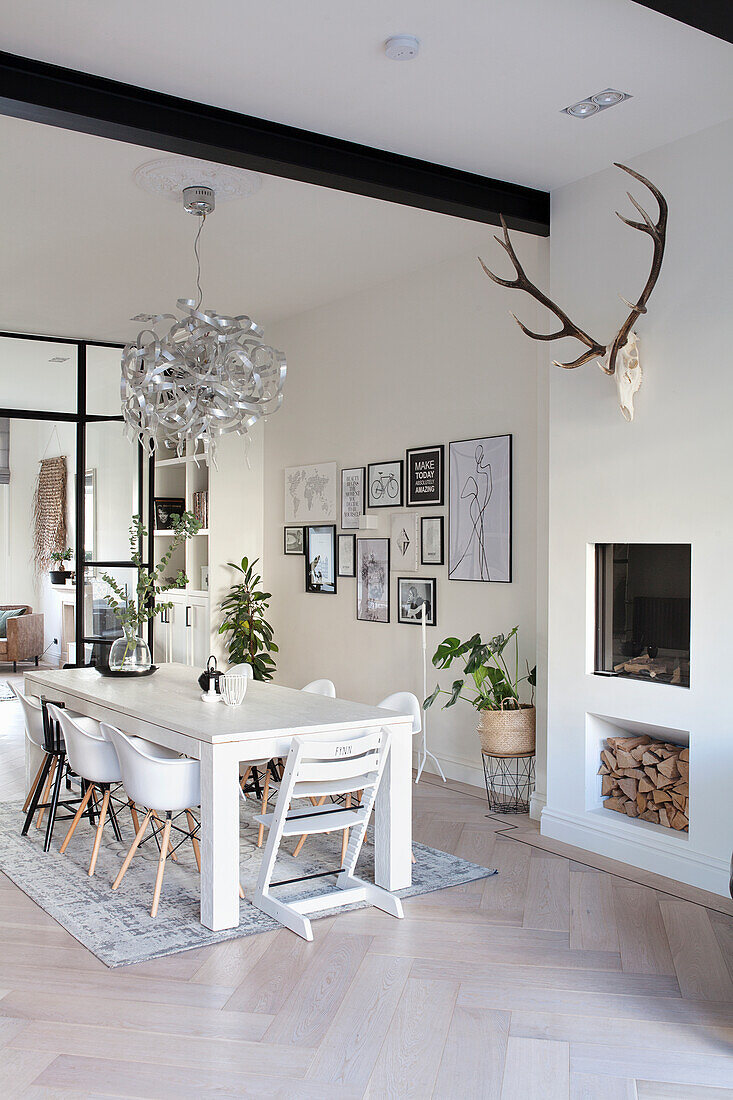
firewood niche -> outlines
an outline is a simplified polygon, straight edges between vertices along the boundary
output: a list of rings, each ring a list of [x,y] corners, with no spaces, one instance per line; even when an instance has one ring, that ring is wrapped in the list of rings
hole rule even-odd
[[[633,737],[608,737],[601,752],[601,764],[597,774],[602,776],[601,792],[605,808],[682,832],[689,831],[688,805],[689,791],[689,748],[642,735]]]

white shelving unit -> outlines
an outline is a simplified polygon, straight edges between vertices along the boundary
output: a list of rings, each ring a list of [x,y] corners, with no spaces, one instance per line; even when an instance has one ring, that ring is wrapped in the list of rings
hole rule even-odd
[[[175,575],[182,569],[189,579],[185,589],[171,590],[164,598],[175,605],[156,617],[154,627],[153,658],[156,664],[173,661],[203,668],[210,652],[210,605],[208,589],[203,587],[202,570],[208,570],[209,560],[209,527],[202,529],[177,550],[170,562],[167,575]],[[192,511],[194,492],[209,490],[209,465],[203,453],[194,454],[191,449],[183,456],[155,461],[155,498],[184,499],[186,510]],[[171,531],[155,530],[153,534],[155,561],[159,560],[172,539]]]

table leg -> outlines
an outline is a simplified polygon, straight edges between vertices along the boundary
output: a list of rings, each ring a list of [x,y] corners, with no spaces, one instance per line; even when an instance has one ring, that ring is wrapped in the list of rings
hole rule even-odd
[[[391,748],[377,796],[375,810],[375,883],[387,890],[392,891],[411,886],[411,854],[412,832],[411,810],[412,792],[412,735],[410,725],[392,726]]]
[[[204,926],[214,931],[235,927],[239,924],[239,805],[238,760],[234,759],[230,745],[211,745],[202,741],[200,762],[201,776],[201,921]]]

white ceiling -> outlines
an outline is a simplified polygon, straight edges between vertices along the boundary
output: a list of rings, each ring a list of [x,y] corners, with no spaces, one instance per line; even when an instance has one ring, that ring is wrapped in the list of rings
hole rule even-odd
[[[156,157],[155,151],[0,115],[0,210],[4,211],[0,252],[0,329],[70,337],[128,341],[142,327],[128,320],[138,313],[172,312],[179,297],[196,297],[193,240],[200,223],[167,198],[145,192],[132,181],[136,167]],[[201,246],[204,305],[231,314],[249,313],[262,326],[465,253],[491,250],[493,227],[270,176],[263,176],[261,190],[249,197],[219,204],[203,230]]]
[[[733,47],[628,0],[359,0],[165,0],[30,0],[5,7],[1,23],[4,50],[518,183],[551,189],[733,116]],[[577,121],[559,113],[561,108],[610,85],[633,94],[632,99],[591,119]],[[422,44],[419,59],[405,63],[386,61],[382,51],[383,39],[394,33],[416,33]]]

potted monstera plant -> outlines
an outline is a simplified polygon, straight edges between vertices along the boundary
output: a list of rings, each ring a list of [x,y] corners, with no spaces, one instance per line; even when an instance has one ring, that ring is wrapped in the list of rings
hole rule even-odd
[[[65,569],[64,563],[73,557],[73,551],[70,547],[62,550],[51,551],[50,558],[54,564],[54,568],[49,571],[51,583],[55,585],[61,585],[65,584],[70,572]]]
[[[483,752],[493,755],[519,755],[533,752],[535,747],[535,720],[534,691],[537,671],[526,662],[526,672],[520,676],[518,638],[518,626],[507,633],[496,635],[485,643],[478,633],[464,642],[455,637],[447,637],[439,646],[432,659],[435,668],[450,668],[455,660],[463,664],[463,674],[453,681],[450,690],[441,688],[439,684],[423,704],[428,709],[442,693],[449,697],[443,708],[454,706],[460,698],[470,703],[479,713],[478,731]],[[529,703],[521,701],[521,685],[531,688]]]

